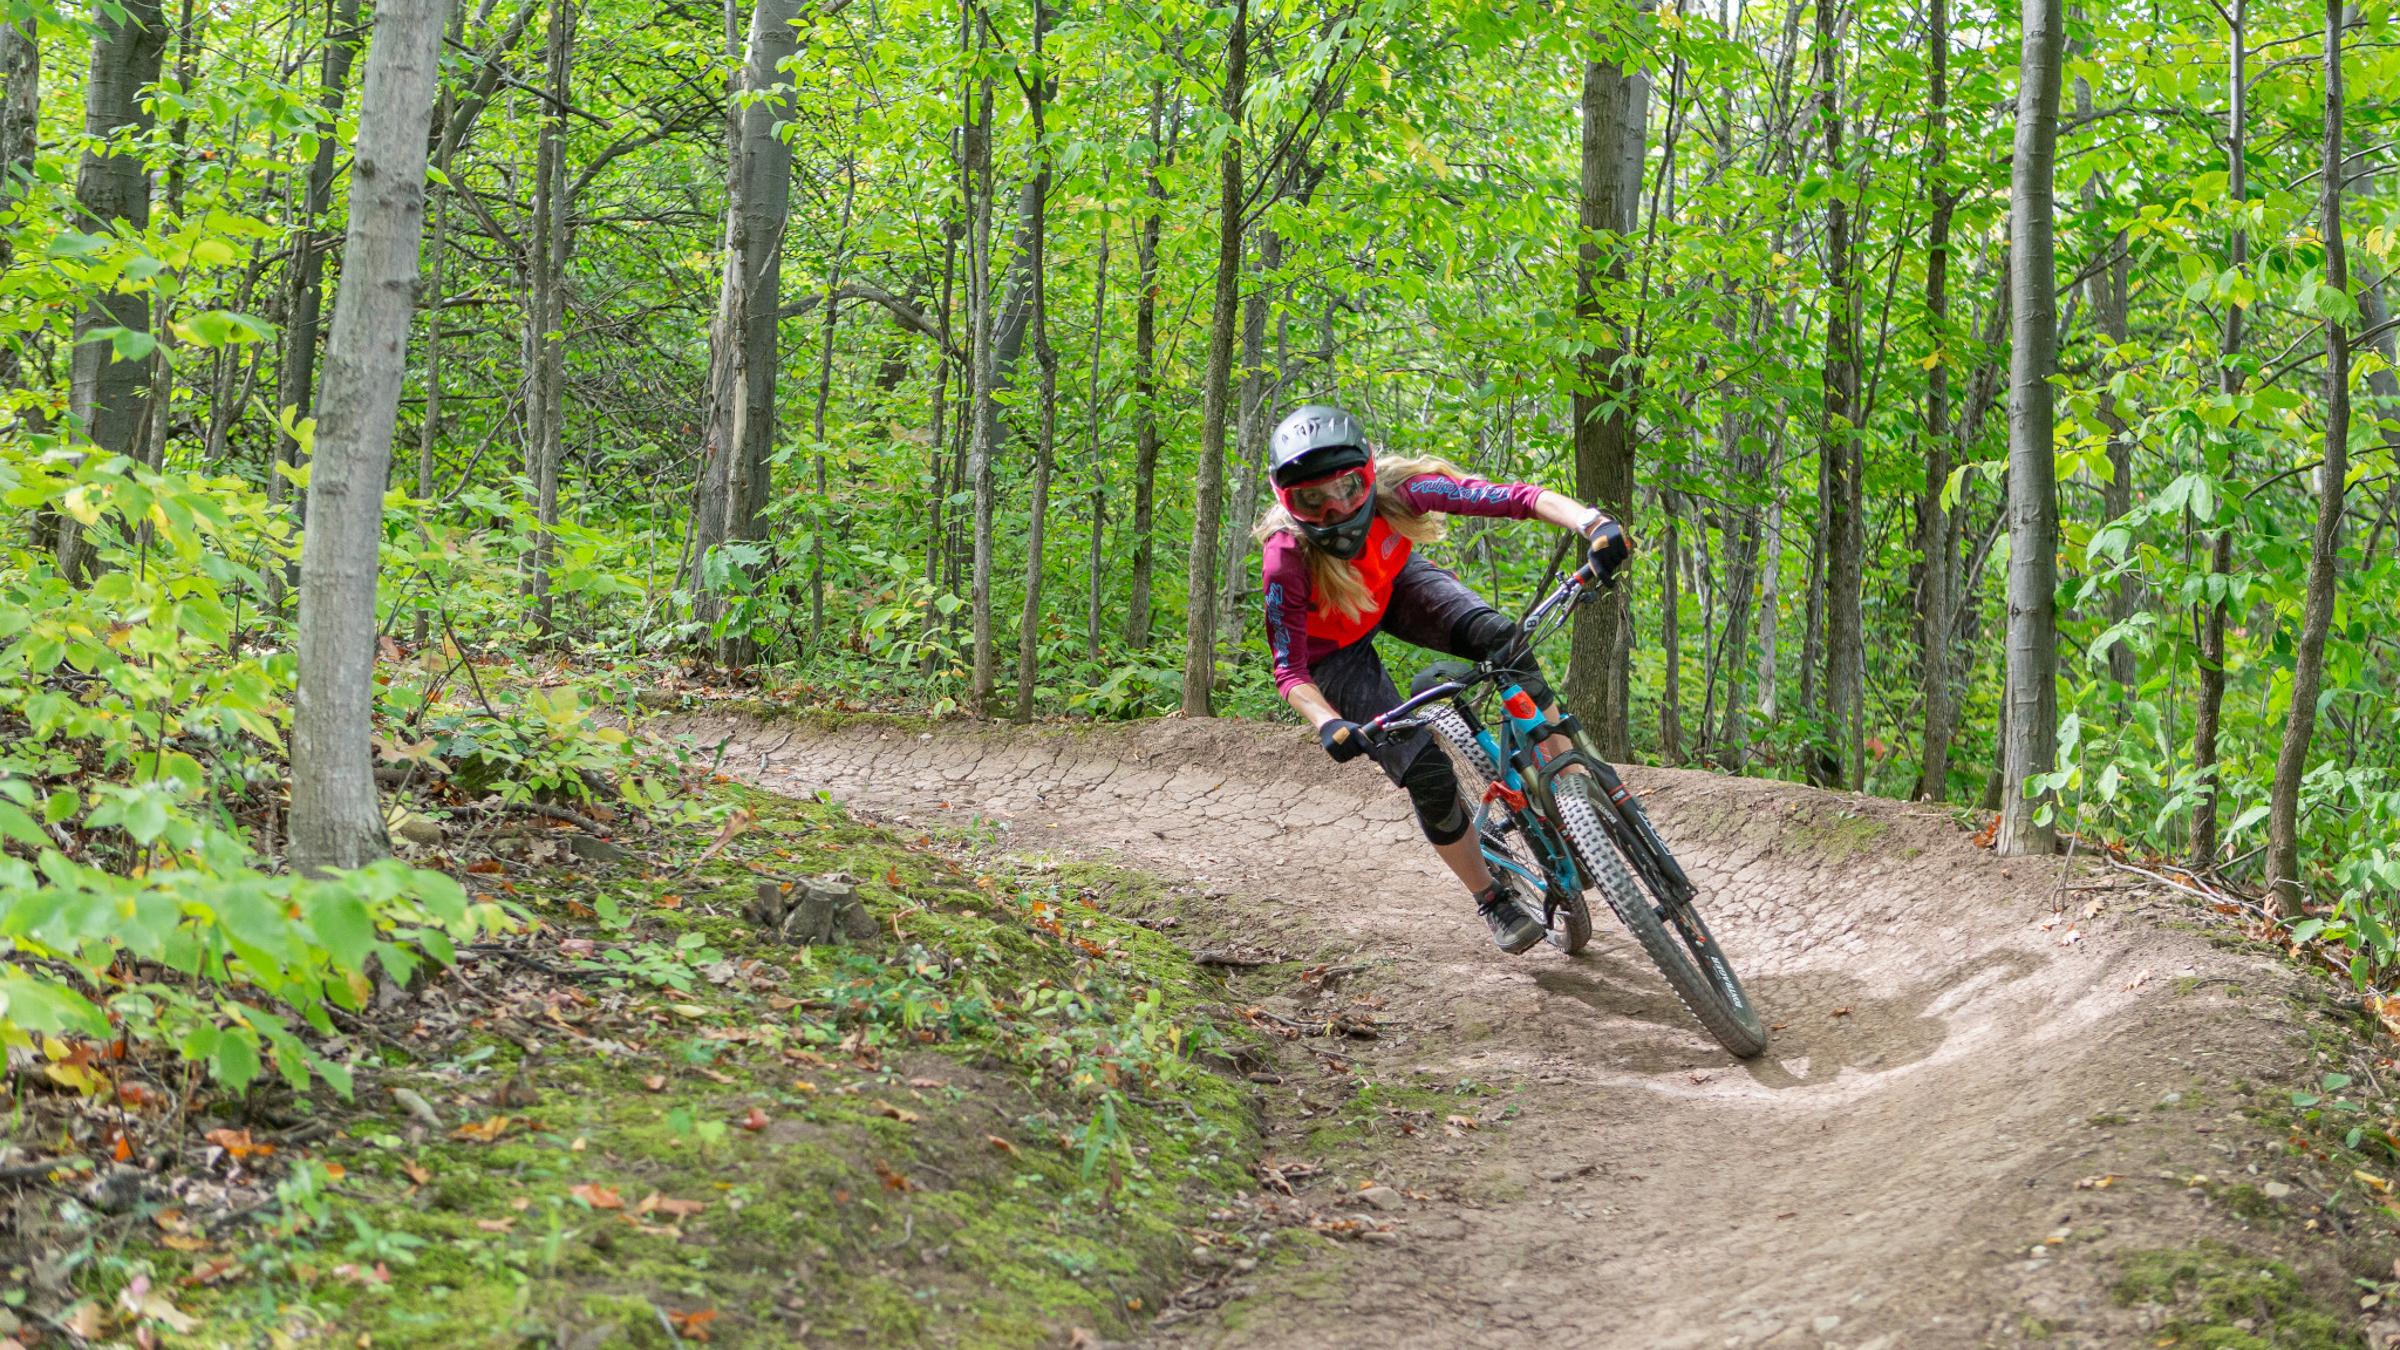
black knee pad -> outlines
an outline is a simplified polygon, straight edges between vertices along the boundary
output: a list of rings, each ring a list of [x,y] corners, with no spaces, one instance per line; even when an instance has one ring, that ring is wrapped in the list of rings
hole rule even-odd
[[[1438,846],[1455,842],[1466,834],[1471,822],[1460,796],[1456,775],[1446,755],[1429,742],[1422,747],[1401,773],[1401,786],[1408,792],[1426,838]]]
[[[1523,671],[1519,682],[1537,705],[1546,709],[1554,705],[1554,694],[1539,671],[1533,654],[1517,624],[1495,609],[1485,608],[1476,611],[1459,620],[1452,631],[1452,647],[1480,661],[1490,661]]]

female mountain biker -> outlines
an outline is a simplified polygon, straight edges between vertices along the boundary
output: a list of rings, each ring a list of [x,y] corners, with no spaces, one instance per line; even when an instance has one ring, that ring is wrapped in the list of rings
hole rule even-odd
[[[1514,955],[1541,941],[1543,929],[1504,889],[1510,880],[1488,868],[1450,761],[1423,729],[1370,748],[1358,726],[1402,702],[1372,643],[1377,631],[1452,656],[1474,660],[1521,659],[1526,673],[1521,685],[1554,722],[1558,716],[1554,696],[1534,668],[1517,627],[1452,573],[1413,555],[1413,547],[1443,537],[1442,514],[1541,519],[1582,534],[1604,580],[1630,556],[1631,541],[1619,524],[1603,512],[1532,484],[1490,484],[1437,459],[1376,456],[1356,419],[1338,407],[1316,403],[1295,409],[1274,430],[1270,475],[1279,503],[1260,523],[1265,623],[1279,692],[1317,731],[1321,744],[1338,763],[1368,752],[1409,796],[1426,838],[1472,896],[1497,946]],[[1553,736],[1546,748],[1563,752],[1566,738]]]

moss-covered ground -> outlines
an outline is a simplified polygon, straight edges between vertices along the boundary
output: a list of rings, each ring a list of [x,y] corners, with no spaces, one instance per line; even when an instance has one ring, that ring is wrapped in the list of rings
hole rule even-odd
[[[238,1345],[300,1339],[382,1346],[905,1344],[1053,1344],[1079,1327],[1118,1336],[1144,1323],[1173,1290],[1211,1210],[1245,1187],[1259,1144],[1249,1087],[1224,1067],[1245,1054],[1241,1033],[1215,1023],[1222,986],[1175,944],[1122,914],[1156,906],[1155,884],[1105,868],[971,863],[928,838],[859,822],[832,805],[789,801],[718,784],[690,842],[590,872],[512,865],[487,877],[533,921],[531,933],[412,994],[377,1052],[335,1137],[244,1162],[280,1179],[276,1199],[227,1228],[187,1227],[171,1213],[108,1261],[117,1287],[144,1275],[197,1321],[187,1340]],[[756,929],[745,908],[759,888],[836,871],[851,878],[882,936],[870,946],[794,946]],[[440,1121],[432,1126],[393,1089],[415,1093]]]

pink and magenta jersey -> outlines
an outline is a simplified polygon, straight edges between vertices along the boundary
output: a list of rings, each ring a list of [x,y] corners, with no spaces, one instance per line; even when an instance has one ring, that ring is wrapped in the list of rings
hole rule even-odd
[[[1412,543],[1379,516],[1373,523],[1361,555],[1353,561],[1370,594],[1367,609],[1355,615],[1338,613],[1316,601],[1306,561],[1307,542],[1289,530],[1272,536],[1264,543],[1262,565],[1265,620],[1279,693],[1309,681],[1312,662],[1370,635],[1379,625],[1389,605],[1396,578],[1412,552]],[[1397,498],[1406,510],[1516,519],[1531,518],[1542,489],[1528,483],[1495,484],[1478,478],[1424,472],[1403,481]]]

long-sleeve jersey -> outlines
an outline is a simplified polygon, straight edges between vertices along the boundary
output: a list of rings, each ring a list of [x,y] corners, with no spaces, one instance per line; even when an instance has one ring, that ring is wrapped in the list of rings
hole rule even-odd
[[[1263,546],[1263,610],[1279,693],[1310,681],[1311,663],[1374,632],[1389,605],[1395,580],[1412,552],[1412,543],[1379,515],[1373,523],[1360,556],[1352,561],[1369,593],[1368,607],[1355,614],[1337,612],[1316,598],[1307,563],[1307,542],[1288,530],[1270,537]],[[1405,510],[1517,519],[1531,518],[1542,489],[1527,483],[1496,484],[1477,478],[1425,472],[1404,480],[1396,493]]]

